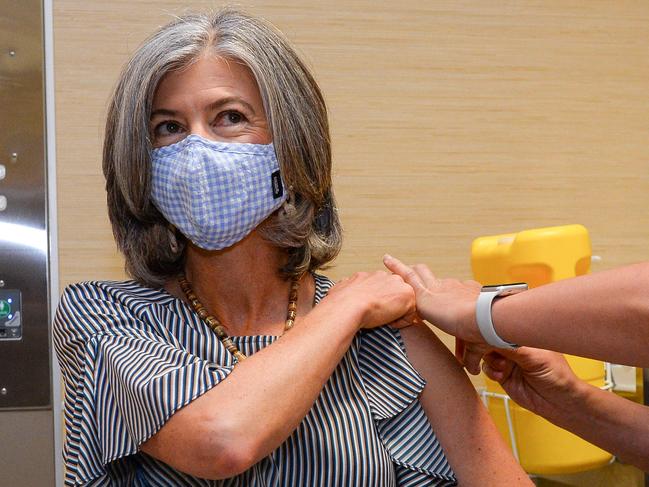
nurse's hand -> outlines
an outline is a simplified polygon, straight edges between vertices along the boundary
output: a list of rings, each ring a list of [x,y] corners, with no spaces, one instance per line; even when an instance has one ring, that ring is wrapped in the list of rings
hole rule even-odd
[[[468,372],[474,375],[478,375],[481,370],[481,363],[484,355],[491,351],[496,350],[495,348],[484,343],[468,343],[456,337],[455,342],[455,356],[460,363],[465,367]]]
[[[481,288],[480,284],[474,281],[461,281],[453,279],[437,279],[426,265],[418,264],[410,267],[393,257],[385,255],[383,260],[385,265],[390,271],[399,276],[414,289],[416,299],[417,311],[421,317],[442,330],[468,343],[486,345],[477,327],[475,316],[476,302]]]
[[[527,347],[522,347],[516,350],[503,350],[493,351],[485,355],[482,368],[486,375],[493,380],[497,381],[514,401],[523,407],[550,420],[557,418],[562,415],[561,408],[565,411],[565,407],[577,393],[583,383],[575,375],[565,359],[561,354],[549,351]]]

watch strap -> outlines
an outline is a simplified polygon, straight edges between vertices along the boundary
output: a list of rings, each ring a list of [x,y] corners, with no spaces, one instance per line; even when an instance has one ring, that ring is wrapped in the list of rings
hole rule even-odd
[[[492,319],[492,306],[494,299],[502,294],[506,291],[506,286],[494,290],[482,291],[478,297],[476,305],[476,322],[482,336],[487,343],[494,347],[504,349],[515,349],[520,347],[518,345],[505,341],[499,336],[495,330]]]

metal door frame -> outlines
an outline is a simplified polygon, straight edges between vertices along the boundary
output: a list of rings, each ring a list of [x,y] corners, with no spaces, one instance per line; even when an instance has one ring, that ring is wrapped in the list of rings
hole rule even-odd
[[[59,277],[57,205],[56,156],[55,92],[54,67],[53,4],[53,0],[43,0],[44,51],[45,63],[44,67],[45,81],[46,154],[47,164],[48,210],[49,238],[49,272],[50,278],[49,287],[50,315],[53,319],[59,296]],[[62,384],[60,370],[52,344],[51,349],[52,391],[52,405],[54,432],[54,450],[55,482],[56,487],[62,487],[64,483],[64,470],[62,453],[63,449],[63,431]]]

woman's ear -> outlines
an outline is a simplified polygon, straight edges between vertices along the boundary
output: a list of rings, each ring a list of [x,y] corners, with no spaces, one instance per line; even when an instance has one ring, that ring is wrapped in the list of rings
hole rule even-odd
[[[170,249],[173,254],[177,254],[181,253],[184,249],[184,238],[173,225],[169,224],[167,228]]]

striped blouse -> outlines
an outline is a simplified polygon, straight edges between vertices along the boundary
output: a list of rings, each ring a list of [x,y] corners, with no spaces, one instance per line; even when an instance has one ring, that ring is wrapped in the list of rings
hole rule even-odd
[[[63,294],[54,323],[54,343],[65,381],[65,440],[66,485],[119,486],[304,486],[308,487],[413,486],[439,486],[456,485],[454,475],[417,398],[426,383],[407,360],[399,331],[388,326],[358,333],[303,421],[283,444],[244,473],[225,480],[206,480],[187,475],[139,451],[137,447],[157,432],[173,413],[225,379],[234,367],[233,359],[215,335],[185,303],[161,289],[152,289],[130,282],[89,282],[69,286]],[[232,338],[243,354],[250,355],[274,343],[275,336],[241,336]],[[317,274],[315,304],[324,296],[333,282]]]

